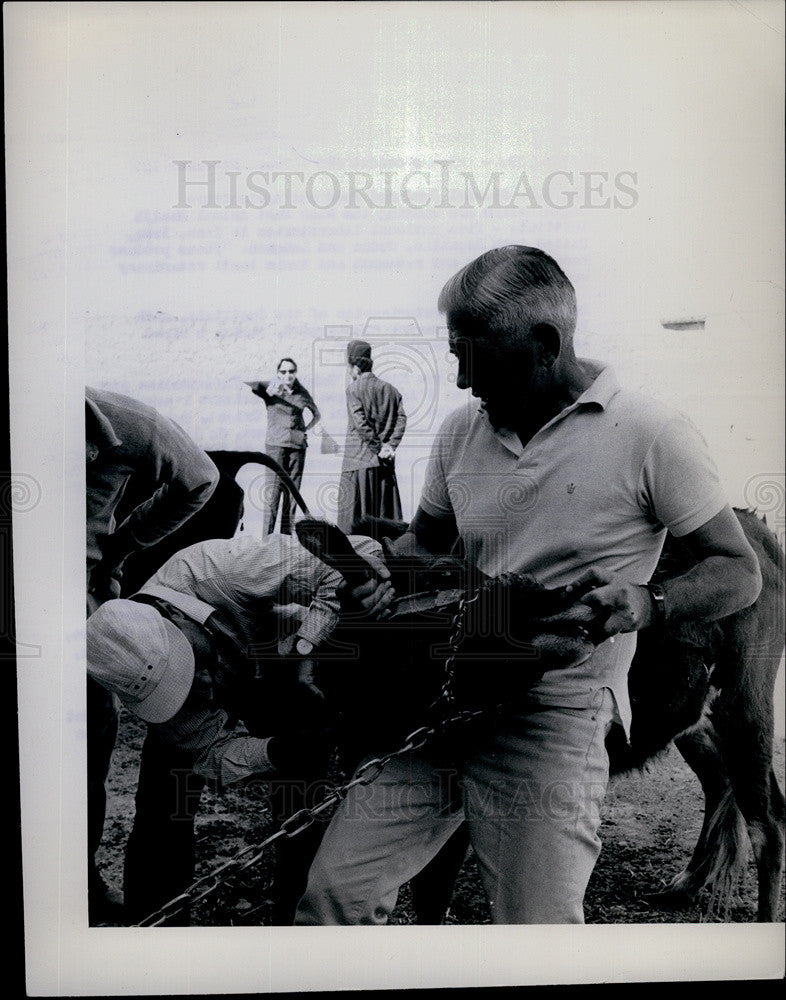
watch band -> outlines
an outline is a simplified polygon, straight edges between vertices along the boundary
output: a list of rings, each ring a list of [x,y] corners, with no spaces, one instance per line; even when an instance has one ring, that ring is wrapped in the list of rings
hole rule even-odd
[[[654,618],[651,624],[659,628],[664,628],[666,624],[666,618],[665,595],[663,587],[659,584],[655,583],[649,583],[645,586],[649,592],[654,612]]]

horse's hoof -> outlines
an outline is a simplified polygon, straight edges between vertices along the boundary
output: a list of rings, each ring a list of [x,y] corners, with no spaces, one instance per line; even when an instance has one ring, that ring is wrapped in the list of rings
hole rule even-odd
[[[677,889],[667,888],[656,892],[643,895],[644,901],[655,908],[670,909],[685,909],[695,904],[695,895],[683,889]]]

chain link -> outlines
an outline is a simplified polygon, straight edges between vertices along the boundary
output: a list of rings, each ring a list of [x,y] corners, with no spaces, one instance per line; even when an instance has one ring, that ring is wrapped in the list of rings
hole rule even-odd
[[[444,665],[444,680],[439,694],[429,707],[429,710],[433,710],[441,704],[450,705],[456,705],[456,698],[454,690],[455,662],[463,636],[466,609],[478,600],[484,585],[476,586],[471,597],[460,597],[457,610],[452,621],[452,629],[448,644],[450,651]]]
[[[340,803],[354,787],[372,784],[391,761],[422,749],[432,740],[450,728],[464,724],[480,716],[495,711],[495,707],[490,707],[460,710],[428,726],[421,726],[407,736],[403,745],[396,750],[364,762],[356,771],[353,778],[342,785],[332,788],[316,806],[301,809],[284,820],[277,830],[257,845],[249,845],[217,869],[199,878],[182,893],[170,900],[135,925],[141,927],[160,926],[163,922],[211,894],[235,875],[252,867],[260,861],[269,846],[282,837],[293,838],[310,827],[327,811]],[[451,624],[452,630],[449,642],[450,651],[444,666],[444,680],[439,694],[429,707],[430,712],[442,705],[455,706],[456,700],[453,688],[455,658],[461,642],[466,608],[478,600],[482,587],[477,587],[471,598],[461,598]]]

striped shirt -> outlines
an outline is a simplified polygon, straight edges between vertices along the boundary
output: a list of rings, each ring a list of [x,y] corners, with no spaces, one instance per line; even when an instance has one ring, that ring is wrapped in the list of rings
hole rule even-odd
[[[335,570],[331,569],[302,547],[296,537],[272,535],[262,539],[251,536],[205,541],[189,547],[170,558],[139,592],[164,600],[201,625],[217,614],[234,639],[251,654],[256,647],[293,632],[317,646],[327,639],[338,621],[339,603],[336,591],[344,578]],[[210,679],[205,670],[197,670],[192,688],[181,710],[168,722],[154,726],[161,740],[193,753],[195,772],[224,786],[272,771],[267,751],[269,740],[252,736],[231,722],[225,710],[214,705],[210,696]],[[381,555],[381,545],[369,538],[351,537],[352,544],[361,555]]]
[[[274,771],[267,750],[270,739],[251,736],[238,724],[230,724],[226,710],[214,707],[208,693],[211,682],[208,672],[204,670],[197,673],[190,693],[183,706],[173,718],[164,723],[151,726],[160,740],[181,750],[189,751],[194,755],[193,768],[194,772],[222,787],[240,782],[253,775],[261,775]]]
[[[139,591],[173,602],[172,592],[199,599],[192,617],[203,622],[210,611],[217,610],[241,646],[249,650],[261,643],[269,643],[273,614],[286,635],[293,633],[317,646],[325,641],[338,623],[339,603],[336,591],[344,578],[305,549],[295,536],[273,534],[261,539],[248,534],[231,539],[213,539],[192,545],[171,557]],[[380,545],[369,538],[351,537],[352,545],[363,555],[381,553]],[[293,613],[292,605],[297,605],[301,614]]]

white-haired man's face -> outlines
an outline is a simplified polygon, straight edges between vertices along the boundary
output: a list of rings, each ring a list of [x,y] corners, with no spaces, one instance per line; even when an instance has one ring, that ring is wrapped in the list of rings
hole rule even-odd
[[[458,361],[457,384],[460,389],[469,389],[473,395],[480,399],[493,427],[515,427],[523,401],[541,389],[542,375],[538,368],[533,344],[530,338],[493,336],[476,324],[467,324],[466,319],[447,313],[450,350]]]

